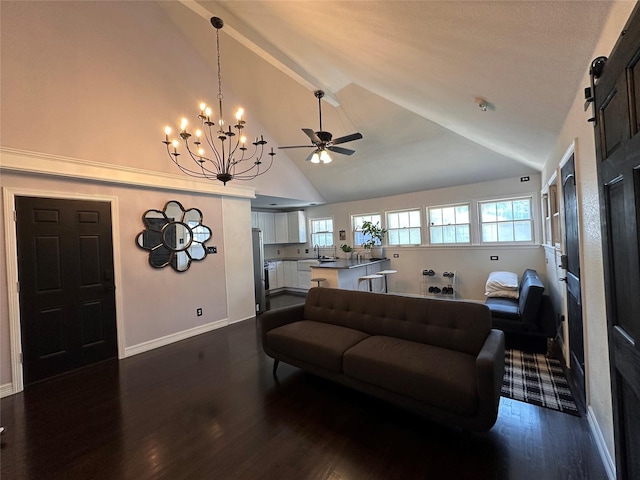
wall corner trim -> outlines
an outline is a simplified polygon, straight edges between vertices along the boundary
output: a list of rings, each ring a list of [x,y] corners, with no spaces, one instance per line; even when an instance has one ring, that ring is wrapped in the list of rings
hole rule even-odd
[[[591,406],[589,406],[587,412],[587,418],[591,432],[592,438],[594,439],[606,472],[608,480],[616,480],[616,468],[615,463],[608,450],[601,430],[596,418],[595,414]]]

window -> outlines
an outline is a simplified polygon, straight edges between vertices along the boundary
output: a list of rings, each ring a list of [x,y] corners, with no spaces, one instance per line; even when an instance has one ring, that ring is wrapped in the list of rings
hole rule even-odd
[[[428,208],[429,228],[430,244],[443,244],[470,243],[470,229],[469,204],[462,204],[458,205],[454,205]]]
[[[389,245],[421,245],[421,219],[420,210],[405,210],[407,211],[387,212],[387,223],[388,239]]]
[[[311,244],[320,246],[321,247],[328,247],[333,245],[333,219],[330,218],[311,219]]]
[[[364,215],[352,216],[352,225],[354,233],[354,246],[361,246],[367,239],[361,230],[364,221],[369,221],[375,224],[381,222],[381,218],[380,214],[370,214],[368,215]]]
[[[482,242],[495,242],[499,243],[508,242],[531,242],[533,239],[533,223],[531,211],[531,197],[526,198],[504,199],[505,200],[486,202],[479,202],[480,213],[481,233]]]

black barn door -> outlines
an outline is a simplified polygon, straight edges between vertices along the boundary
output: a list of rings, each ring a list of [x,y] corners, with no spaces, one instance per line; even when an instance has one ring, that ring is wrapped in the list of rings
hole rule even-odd
[[[608,330],[611,367],[617,478],[622,479],[640,479],[640,373],[640,254],[639,237],[640,215],[640,8],[637,4],[623,34],[616,45],[595,88],[596,147],[602,227]]]
[[[25,385],[96,362],[117,356],[117,340],[110,203],[103,202],[23,197],[16,197],[17,243],[20,312],[23,358],[23,373]]]

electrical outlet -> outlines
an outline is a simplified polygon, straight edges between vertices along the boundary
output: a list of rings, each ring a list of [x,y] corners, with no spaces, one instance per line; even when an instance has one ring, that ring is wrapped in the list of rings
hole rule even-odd
[[[197,314],[197,316],[202,316],[203,313],[202,308],[197,308],[196,312]]]
[[[206,246],[207,254],[216,254],[217,252],[217,247],[215,246]]]
[[[497,261],[499,259],[497,255],[492,255],[491,257],[490,255],[490,260],[493,261]]]
[[[523,176],[519,178],[521,182],[526,182],[530,181],[530,177],[528,176]]]
[[[399,258],[399,254],[398,253],[394,253],[393,256],[393,258]]]

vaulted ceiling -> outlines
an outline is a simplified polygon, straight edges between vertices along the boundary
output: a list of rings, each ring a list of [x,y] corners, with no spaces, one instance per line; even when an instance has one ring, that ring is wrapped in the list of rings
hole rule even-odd
[[[575,96],[586,86],[581,84],[599,36],[615,1],[266,1],[162,2],[166,11],[202,55],[215,62],[215,32],[207,19],[216,15],[226,22],[221,32],[223,89],[230,88],[243,102],[247,111],[263,125],[279,146],[311,144],[301,128],[319,129],[318,104],[313,91],[321,88],[327,93],[323,103],[323,127],[337,137],[360,131],[364,138],[341,146],[357,150],[352,156],[333,154],[331,164],[315,164],[305,161],[312,148],[280,150],[277,156],[288,155],[328,203],[340,202],[525,175],[540,171],[547,160]],[[478,106],[481,99],[487,102],[486,112]]]

